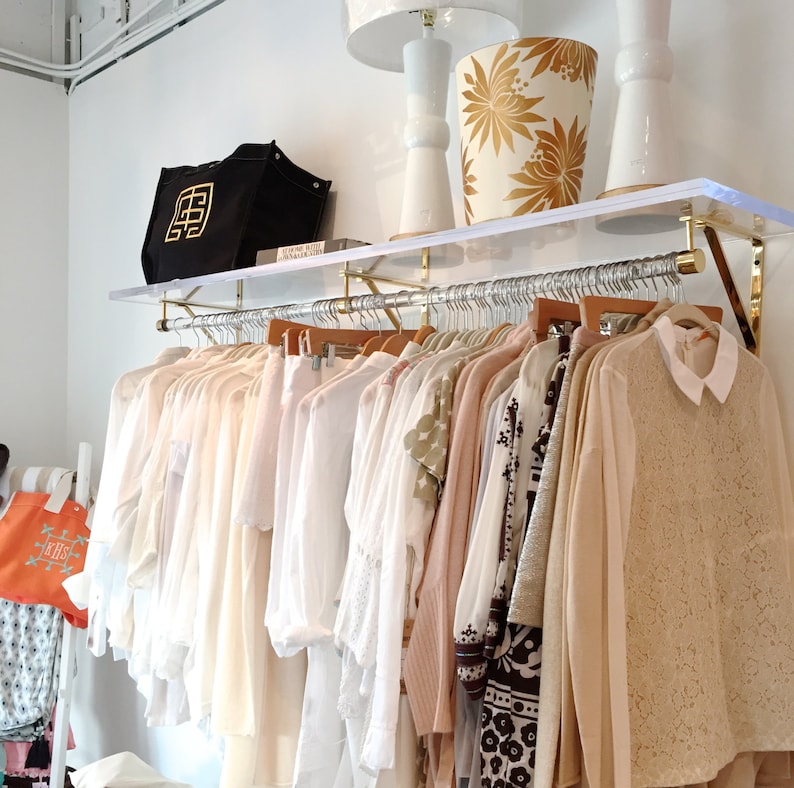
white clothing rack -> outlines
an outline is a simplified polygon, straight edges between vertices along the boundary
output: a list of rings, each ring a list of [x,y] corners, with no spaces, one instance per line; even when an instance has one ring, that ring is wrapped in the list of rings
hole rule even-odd
[[[56,708],[51,746],[50,788],[63,788],[65,782],[66,758],[74,677],[77,633],[75,628],[64,619],[61,640],[60,664],[53,666],[59,676],[57,693],[55,699]],[[3,478],[0,492],[5,496],[20,490],[28,492],[52,492],[57,481],[67,475],[72,485],[70,496],[88,511],[91,502],[90,477],[92,446],[87,443],[80,443],[76,471],[59,467],[9,467]]]
[[[53,735],[50,775],[50,788],[63,788],[65,779],[66,759],[70,714],[72,698],[76,644],[76,630],[68,621],[64,621],[57,699],[57,710]],[[88,510],[90,501],[90,476],[92,449],[89,443],[80,443],[78,451],[78,458],[75,485],[75,501]]]

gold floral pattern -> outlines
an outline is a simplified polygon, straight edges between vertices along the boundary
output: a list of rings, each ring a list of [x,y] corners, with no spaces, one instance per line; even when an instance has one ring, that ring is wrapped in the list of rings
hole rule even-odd
[[[519,173],[511,173],[510,177],[521,184],[505,197],[504,201],[523,200],[511,215],[517,216],[528,212],[560,207],[576,203],[581,187],[586,149],[586,125],[579,129],[577,116],[567,133],[560,122],[554,118],[554,133],[542,130],[537,130],[537,145],[530,158]]]
[[[522,60],[526,61],[540,57],[532,76],[536,76],[548,69],[573,82],[583,79],[588,89],[593,90],[596,71],[597,57],[596,51],[582,42],[569,39],[557,38],[526,38],[515,41],[515,47],[530,50]]]
[[[465,126],[472,126],[469,139],[473,142],[479,137],[479,150],[491,139],[497,156],[503,144],[514,152],[513,135],[517,134],[531,140],[533,136],[528,124],[543,122],[544,118],[531,110],[543,97],[529,97],[522,94],[528,83],[521,80],[519,70],[515,65],[520,54],[519,50],[513,49],[506,42],[500,46],[488,73],[475,57],[471,58],[473,73],[466,71],[464,79],[469,88],[463,91],[462,96],[468,102],[461,110]]]
[[[588,45],[571,39],[536,37],[499,43],[474,52],[462,59],[456,67],[463,184],[463,208],[467,224],[573,204],[578,201],[582,183],[587,136],[595,83],[597,52]]]
[[[477,180],[476,175],[472,172],[472,167],[474,163],[474,158],[469,156],[469,150],[467,145],[462,152],[463,203],[467,224],[471,224],[471,220],[473,213],[470,202],[469,197],[476,195],[478,191],[474,185]]]

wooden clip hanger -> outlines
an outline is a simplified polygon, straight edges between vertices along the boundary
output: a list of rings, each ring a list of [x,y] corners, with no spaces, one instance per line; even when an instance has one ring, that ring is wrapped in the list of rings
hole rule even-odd
[[[556,300],[543,297],[536,297],[533,302],[533,307],[529,319],[536,341],[542,341],[548,338],[549,329],[551,325],[570,323],[578,327],[582,322],[579,304],[567,301]]]
[[[646,315],[656,306],[658,302],[643,300],[606,296],[587,295],[579,299],[579,308],[582,325],[592,331],[601,332],[601,316],[606,313],[633,315]],[[722,314],[722,308],[715,306],[701,306],[697,307],[712,321],[721,324]]]
[[[400,332],[390,331],[327,328],[315,327],[310,327],[302,330],[302,336],[307,352],[311,355],[321,356],[323,352],[323,344],[330,344],[352,346],[362,346],[369,340],[382,335],[390,336]]]
[[[273,318],[268,321],[265,339],[266,344],[274,346],[278,346],[281,344],[282,336],[286,330],[294,328],[303,329],[311,327],[310,325],[276,318]]]
[[[285,356],[295,356],[300,355],[301,351],[300,346],[300,337],[305,328],[296,326],[284,330],[281,335],[281,345]]]

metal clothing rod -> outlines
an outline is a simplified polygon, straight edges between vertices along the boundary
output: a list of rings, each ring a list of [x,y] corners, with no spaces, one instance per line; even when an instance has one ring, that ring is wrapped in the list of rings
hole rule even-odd
[[[161,319],[156,326],[162,332],[187,330],[238,329],[248,327],[264,326],[270,319],[295,320],[312,318],[316,321],[354,313],[370,314],[379,310],[461,304],[469,302],[485,303],[491,300],[500,303],[537,296],[556,297],[563,300],[575,300],[584,295],[603,294],[629,297],[636,294],[640,283],[644,283],[650,295],[651,283],[661,281],[680,292],[680,274],[703,271],[702,259],[691,252],[672,252],[659,256],[496,279],[476,281],[417,291],[402,290],[390,293],[367,294],[309,302],[192,316],[188,318]]]

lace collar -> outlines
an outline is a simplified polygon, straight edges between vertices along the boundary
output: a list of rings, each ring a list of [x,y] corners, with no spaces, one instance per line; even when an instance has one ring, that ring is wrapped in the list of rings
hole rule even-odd
[[[655,321],[652,328],[656,331],[663,357],[673,379],[678,387],[694,404],[699,405],[704,387],[708,388],[720,403],[724,404],[730,392],[735,377],[738,364],[738,344],[735,338],[727,331],[719,327],[719,336],[717,350],[712,368],[706,376],[701,378],[680,359],[675,351],[677,343],[684,340],[687,330],[680,326],[676,326],[664,315]]]

